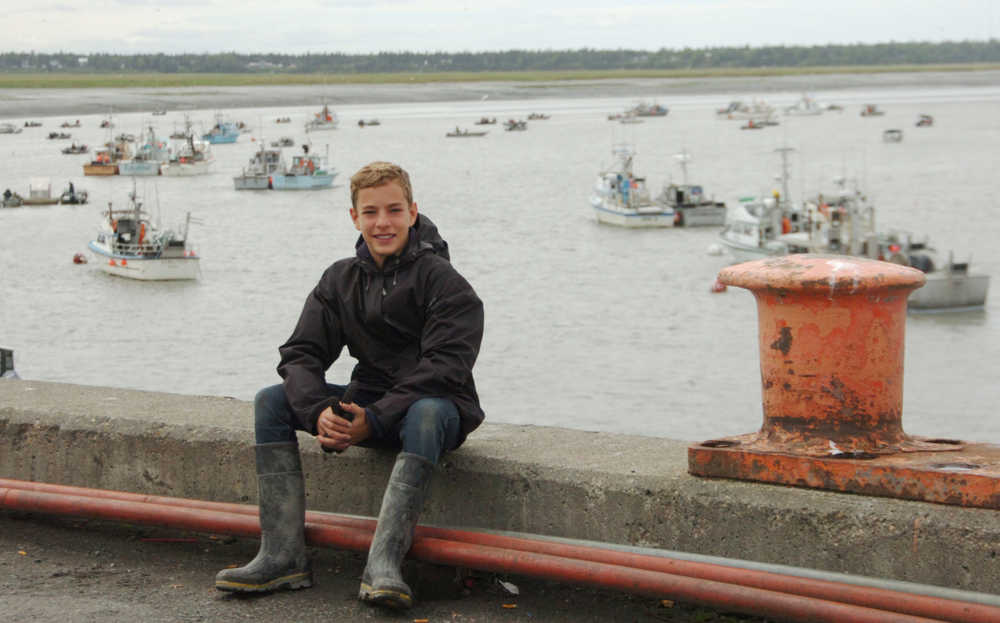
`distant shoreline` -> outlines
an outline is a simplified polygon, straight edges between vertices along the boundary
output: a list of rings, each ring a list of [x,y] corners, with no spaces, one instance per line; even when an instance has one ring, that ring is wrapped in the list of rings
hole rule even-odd
[[[777,72],[743,70],[732,72],[538,72],[491,74],[368,74],[368,82],[333,82],[326,80],[308,83],[210,84],[209,76],[224,76],[220,74],[201,75],[209,84],[138,86],[128,74],[109,75],[109,83],[84,86],[62,86],[53,74],[47,87],[11,87],[13,74],[0,74],[0,118],[19,124],[20,120],[58,116],[164,111],[184,111],[321,105],[328,102],[331,106],[483,100],[498,101],[611,97],[660,100],[668,106],[672,97],[696,95],[718,95],[720,99],[754,96],[766,97],[773,93],[820,93],[828,91],[939,87],[994,87],[1000,84],[1000,65],[952,66],[932,70],[927,66],[900,66],[894,71],[861,71],[857,68],[841,68],[820,73],[784,70]],[[252,76],[263,79],[278,75]]]
[[[934,72],[967,72],[1000,70],[1000,63],[965,64],[840,66],[820,67],[778,67],[666,70],[582,70],[558,71],[443,72],[365,73],[340,74],[250,73],[67,73],[50,72],[38,73],[0,73],[0,89],[77,88],[158,88],[276,86],[368,84],[406,84],[488,82],[546,82],[639,79],[694,79],[799,76],[841,74],[925,73]]]

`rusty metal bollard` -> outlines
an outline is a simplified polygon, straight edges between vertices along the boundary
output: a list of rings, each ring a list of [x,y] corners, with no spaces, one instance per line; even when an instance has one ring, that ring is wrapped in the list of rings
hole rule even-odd
[[[1000,509],[1000,447],[945,439],[926,439],[906,435],[902,425],[903,361],[907,295],[925,282],[924,274],[916,269],[868,259],[843,256],[793,255],[748,262],[723,269],[718,276],[722,283],[750,289],[757,301],[764,422],[759,432],[703,442],[689,447],[689,472],[695,475],[735,478]]]

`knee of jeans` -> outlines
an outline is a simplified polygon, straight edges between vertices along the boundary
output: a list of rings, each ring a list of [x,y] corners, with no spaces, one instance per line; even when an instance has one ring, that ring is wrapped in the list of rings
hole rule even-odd
[[[440,435],[446,431],[451,419],[457,420],[457,412],[449,402],[438,399],[422,399],[412,404],[407,414],[408,428],[413,427],[418,434],[423,438]]]
[[[269,386],[258,391],[254,399],[254,413],[256,422],[266,421],[272,419],[275,407],[285,400],[284,393],[284,389],[282,385]]]

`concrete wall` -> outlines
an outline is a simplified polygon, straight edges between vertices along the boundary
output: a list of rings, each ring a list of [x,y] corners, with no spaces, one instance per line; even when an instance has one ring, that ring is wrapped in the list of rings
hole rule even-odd
[[[543,427],[486,424],[474,433],[464,446],[441,461],[422,522],[509,530],[667,549],[931,584],[1000,594],[1000,512],[753,483],[696,478],[687,474],[686,442]],[[5,379],[0,382],[0,477],[222,501],[256,502],[256,480],[253,461],[252,404],[228,398],[179,395]],[[300,437],[310,509],[375,516],[394,454],[355,448],[340,455],[322,453],[313,438]]]

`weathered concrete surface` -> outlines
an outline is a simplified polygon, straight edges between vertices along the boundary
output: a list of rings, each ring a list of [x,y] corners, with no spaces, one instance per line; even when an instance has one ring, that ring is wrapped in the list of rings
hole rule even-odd
[[[1000,593],[1000,512],[741,482],[695,478],[686,472],[686,442],[550,428],[485,424],[457,451],[447,456],[438,469],[423,522],[517,531],[637,545],[916,582],[989,593]],[[179,395],[28,381],[1,381],[0,386],[0,477],[224,501],[255,502],[251,404],[227,398]],[[324,454],[309,436],[300,438],[310,509],[375,516],[393,454],[355,448],[341,455]]]

